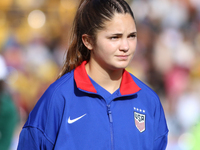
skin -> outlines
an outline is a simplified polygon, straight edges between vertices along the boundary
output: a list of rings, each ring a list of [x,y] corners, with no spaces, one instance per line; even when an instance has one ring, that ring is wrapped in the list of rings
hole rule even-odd
[[[136,26],[134,20],[130,14],[120,14],[116,13],[111,21],[106,21],[104,29],[97,31],[96,38],[96,43],[94,44],[88,35],[84,34],[82,37],[83,42],[88,49],[91,50],[91,56],[89,61],[85,67],[87,72],[89,76],[101,86],[111,93],[115,92],[120,86],[123,70],[125,68],[126,68],[132,59],[136,48],[137,42],[137,37]]]

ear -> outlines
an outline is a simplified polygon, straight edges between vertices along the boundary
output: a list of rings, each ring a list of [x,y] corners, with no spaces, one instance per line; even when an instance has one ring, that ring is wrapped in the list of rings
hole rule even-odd
[[[82,37],[83,44],[88,48],[86,49],[92,50],[93,48],[92,40],[90,36],[86,34],[83,34]]]

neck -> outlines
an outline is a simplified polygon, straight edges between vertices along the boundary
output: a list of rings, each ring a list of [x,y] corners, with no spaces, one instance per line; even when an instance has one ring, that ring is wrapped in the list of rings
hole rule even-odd
[[[85,66],[87,74],[96,82],[105,89],[112,94],[113,93],[120,87],[122,77],[123,69],[113,70],[107,70],[103,69],[100,65],[93,63],[92,63],[89,61]]]

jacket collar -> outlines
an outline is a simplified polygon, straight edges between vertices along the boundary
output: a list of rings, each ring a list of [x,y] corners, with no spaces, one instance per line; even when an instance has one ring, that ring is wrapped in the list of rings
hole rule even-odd
[[[91,92],[93,93],[97,93],[97,92],[89,78],[85,69],[85,64],[88,62],[84,61],[81,65],[75,68],[74,73],[74,77],[77,87],[85,91]],[[128,95],[133,94],[141,90],[141,89],[134,81],[130,74],[130,73],[125,70],[124,71],[122,77],[122,79],[120,87],[120,91],[121,95]]]

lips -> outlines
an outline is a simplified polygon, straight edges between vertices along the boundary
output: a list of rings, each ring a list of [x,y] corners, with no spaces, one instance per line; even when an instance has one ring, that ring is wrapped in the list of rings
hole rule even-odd
[[[120,59],[124,60],[128,59],[129,55],[116,55],[116,57],[118,57]]]

